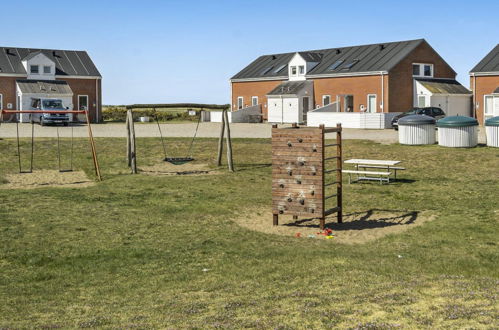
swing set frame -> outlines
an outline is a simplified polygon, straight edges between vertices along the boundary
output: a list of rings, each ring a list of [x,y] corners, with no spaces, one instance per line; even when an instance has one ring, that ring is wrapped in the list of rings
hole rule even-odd
[[[99,181],[102,181],[99,164],[96,151],[95,142],[89,118],[88,110],[13,110],[0,110],[0,126],[2,122],[4,114],[80,114],[84,114],[86,119],[86,124],[88,128],[88,137],[96,176]],[[32,120],[31,125],[32,125],[31,134],[31,150],[30,171],[22,171],[21,160],[19,134],[19,123],[16,121],[17,146],[19,165],[19,173],[32,173],[33,168],[34,148],[34,124]],[[59,131],[57,131],[58,143],[57,141],[59,172],[68,172],[68,170],[61,170],[60,152]],[[71,144],[71,171],[73,166],[72,162],[73,150],[73,129],[72,127]]]

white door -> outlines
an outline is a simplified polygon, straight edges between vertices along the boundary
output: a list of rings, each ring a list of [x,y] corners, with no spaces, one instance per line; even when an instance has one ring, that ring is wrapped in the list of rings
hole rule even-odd
[[[417,106],[422,108],[425,107],[426,107],[426,96],[424,95],[418,95],[418,101]]]
[[[494,116],[494,96],[490,95],[486,95],[485,97],[484,95],[484,120],[486,120]]]
[[[368,97],[368,103],[367,112],[371,113],[375,113],[376,111],[376,103],[377,105],[376,96],[375,94],[369,94]]]
[[[499,116],[499,96],[494,96],[494,107],[493,116],[496,117],[494,116]]]

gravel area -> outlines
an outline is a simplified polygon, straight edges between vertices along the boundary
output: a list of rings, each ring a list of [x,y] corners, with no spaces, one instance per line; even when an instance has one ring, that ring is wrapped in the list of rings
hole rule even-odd
[[[356,129],[350,129],[346,128],[343,135],[344,139],[363,139],[375,141],[383,143],[394,143],[398,141],[398,133],[392,129],[378,130]],[[235,138],[271,138],[271,124],[266,123],[261,124],[234,123],[230,125],[231,131],[231,136]],[[125,123],[109,123],[107,124],[93,124],[92,127],[94,137],[126,137]],[[196,123],[180,123],[178,124],[160,124],[164,137],[192,137],[196,127]],[[156,124],[151,123],[149,124],[136,123],[135,128],[137,137],[159,137],[159,132]],[[198,137],[219,137],[220,123],[201,123],[198,132]],[[34,125],[35,137],[56,137],[58,128],[53,126],[46,126],[42,127],[36,124]],[[0,127],[0,138],[11,138],[16,136],[16,125],[13,123],[3,123]],[[73,132],[75,137],[87,137],[88,131],[86,126],[83,125],[73,126]],[[31,137],[31,124],[19,124],[19,133],[21,137]],[[59,126],[59,133],[61,137],[67,137],[71,136],[71,127],[65,127]],[[480,126],[479,137],[479,143],[485,143],[484,129]]]

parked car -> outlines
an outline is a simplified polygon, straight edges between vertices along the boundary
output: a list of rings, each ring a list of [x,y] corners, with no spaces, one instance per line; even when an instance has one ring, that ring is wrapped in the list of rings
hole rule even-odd
[[[398,130],[398,121],[399,119],[409,115],[413,115],[416,114],[421,115],[425,115],[433,117],[437,120],[445,117],[446,116],[444,112],[441,108],[435,107],[426,107],[422,108],[416,107],[408,111],[398,115],[393,118],[391,122],[392,125],[395,130]]]
[[[70,118],[69,114],[59,113],[61,114],[47,113],[33,113],[31,116],[31,121],[38,122],[42,127],[46,124],[62,124],[65,126],[69,125]],[[53,99],[37,98],[33,98],[31,105],[33,110],[48,111],[56,111],[60,110],[65,111],[69,109],[68,107],[65,108],[61,99]]]

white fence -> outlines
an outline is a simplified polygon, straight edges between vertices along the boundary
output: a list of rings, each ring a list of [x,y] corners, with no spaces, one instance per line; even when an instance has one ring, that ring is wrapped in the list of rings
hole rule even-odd
[[[308,112],[307,117],[307,126],[311,126],[316,127],[323,123],[327,127],[331,127],[336,126],[337,123],[341,123],[343,128],[381,129],[391,128],[391,121],[393,117],[401,113],[398,112],[390,113],[371,113],[349,112],[339,112],[323,111],[324,107]]]
[[[255,122],[252,117],[257,117],[262,114],[261,109],[261,105],[256,105],[254,106],[248,107],[235,111],[228,111],[228,119],[230,123],[244,123]],[[214,122],[222,122],[222,111],[210,111],[209,121]],[[205,121],[206,117],[202,119]]]

